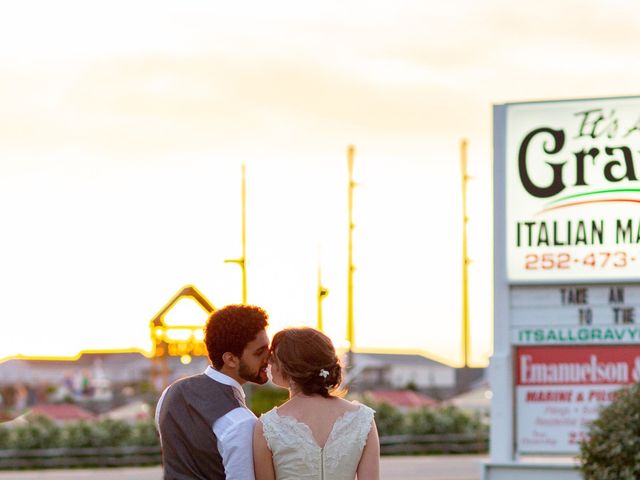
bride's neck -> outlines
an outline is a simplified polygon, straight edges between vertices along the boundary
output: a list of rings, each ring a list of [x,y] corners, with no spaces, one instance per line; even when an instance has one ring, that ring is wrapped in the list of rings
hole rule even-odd
[[[303,393],[302,389],[292,386],[289,389],[289,400],[293,399],[294,398],[310,398],[314,395],[307,395]]]

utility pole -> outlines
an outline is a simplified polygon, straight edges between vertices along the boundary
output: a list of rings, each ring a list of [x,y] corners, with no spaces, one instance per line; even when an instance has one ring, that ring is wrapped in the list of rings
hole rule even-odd
[[[463,218],[462,249],[462,340],[463,360],[465,368],[469,367],[470,359],[470,333],[469,310],[468,273],[468,268],[470,261],[468,257],[467,244],[467,226],[468,222],[466,196],[467,198],[467,183],[470,178],[467,174],[467,151],[468,141],[463,138],[460,143],[460,151],[462,182],[462,210]]]
[[[225,260],[225,263],[236,263],[241,267],[242,275],[242,304],[247,305],[247,288],[246,265],[246,189],[245,166],[243,163],[241,166],[241,202],[242,206],[241,217],[241,229],[242,251],[242,256],[238,259],[229,259]],[[244,389],[245,393],[245,401],[250,408],[252,404],[252,393],[253,388],[251,383],[247,383]]]
[[[322,302],[327,295],[328,297],[329,291],[322,285],[321,274],[321,269],[320,264],[318,264],[317,285],[317,330],[324,332],[323,323],[322,306]]]
[[[353,231],[355,226],[353,222],[353,194],[356,184],[353,179],[353,174],[355,147],[351,144],[348,148],[348,172],[349,174],[348,185],[348,280],[347,289],[348,287],[347,304],[347,340],[349,344],[348,357],[348,368],[353,370],[354,365],[353,356],[353,352],[355,345],[353,304],[353,274],[355,270],[353,263]]]
[[[242,275],[242,304],[247,304],[247,288],[246,265],[246,190],[245,167],[242,163],[241,169],[241,187],[242,209],[241,215],[242,215],[241,223],[242,233],[241,231],[242,245],[242,256],[238,259],[229,259],[225,260],[225,263],[236,263],[241,267]]]

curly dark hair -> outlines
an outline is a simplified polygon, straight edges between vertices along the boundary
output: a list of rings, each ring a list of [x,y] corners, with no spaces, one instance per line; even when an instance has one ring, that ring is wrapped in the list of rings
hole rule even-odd
[[[228,305],[212,313],[208,319],[204,329],[205,335],[204,341],[208,352],[209,358],[216,369],[221,369],[224,364],[222,357],[226,351],[240,357],[247,344],[256,338],[259,332],[268,326],[268,314],[260,307],[249,305]]]
[[[342,368],[331,340],[324,333],[309,327],[302,327],[298,328],[288,328],[276,333],[272,341],[271,349],[273,356],[284,376],[299,385],[304,395],[318,394],[325,398],[332,397],[342,382]]]

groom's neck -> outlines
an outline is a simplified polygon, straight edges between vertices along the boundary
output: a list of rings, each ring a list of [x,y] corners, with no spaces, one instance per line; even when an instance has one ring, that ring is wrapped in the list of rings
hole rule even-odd
[[[226,365],[225,365],[219,369],[216,369],[221,373],[222,373],[235,380],[241,385],[242,385],[247,382],[246,381],[240,377],[236,371]]]

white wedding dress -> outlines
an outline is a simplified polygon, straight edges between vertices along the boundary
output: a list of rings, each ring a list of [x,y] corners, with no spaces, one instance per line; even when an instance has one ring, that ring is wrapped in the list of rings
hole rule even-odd
[[[264,436],[273,456],[273,462],[277,480],[354,480],[359,462],[372,424],[374,410],[364,405],[359,405],[359,408],[345,413],[336,420],[324,447],[320,447],[315,440],[309,427],[291,416],[280,416],[275,408],[261,416]]]

